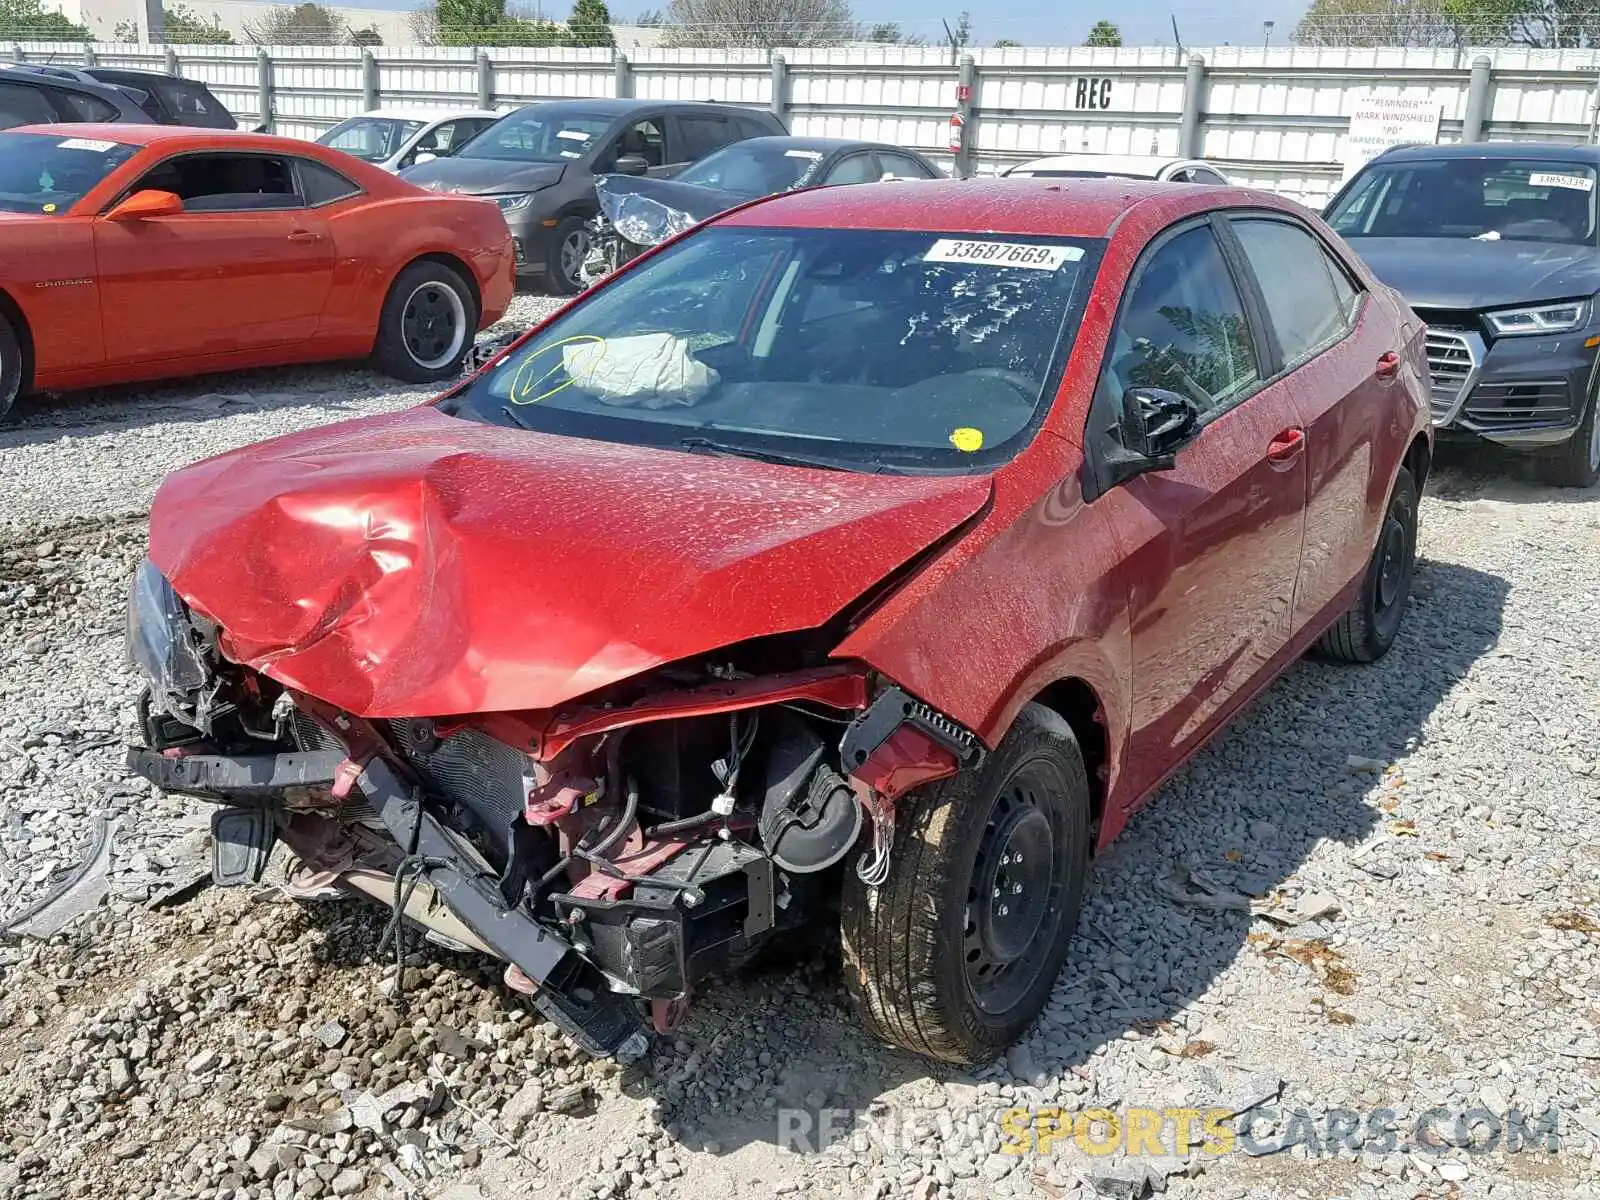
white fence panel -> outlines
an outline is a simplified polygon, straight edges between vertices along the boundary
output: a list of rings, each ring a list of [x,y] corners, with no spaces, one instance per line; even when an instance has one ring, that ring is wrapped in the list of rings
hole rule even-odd
[[[682,101],[718,101],[765,108],[771,101],[771,67],[765,51],[747,49],[731,50],[642,48],[629,55],[632,67],[634,96],[641,98]]]
[[[471,48],[409,46],[405,47],[373,47],[372,52],[376,61],[380,105],[410,105],[448,107],[474,107],[477,100],[477,70],[475,53]]]
[[[611,52],[605,49],[551,47],[533,52],[526,48],[493,48],[486,52],[494,65],[494,92],[502,104],[510,106],[545,99],[607,97],[615,94],[614,73]]]

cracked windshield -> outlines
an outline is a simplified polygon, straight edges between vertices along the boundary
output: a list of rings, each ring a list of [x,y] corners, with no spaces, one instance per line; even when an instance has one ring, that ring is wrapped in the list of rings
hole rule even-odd
[[[443,408],[472,419],[594,438],[866,469],[973,466],[1015,453],[1054,393],[1075,325],[1074,300],[1088,284],[1088,243],[855,230],[712,228],[692,237],[583,301]]]

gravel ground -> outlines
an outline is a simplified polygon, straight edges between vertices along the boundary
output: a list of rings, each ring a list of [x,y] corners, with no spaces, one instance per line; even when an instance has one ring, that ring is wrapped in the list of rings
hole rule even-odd
[[[1600,495],[1546,491],[1476,461],[1443,465],[1427,492],[1416,595],[1397,649],[1376,668],[1300,664],[1157,798],[1100,862],[1068,968],[1030,1041],[985,1070],[956,1073],[866,1043],[852,1021],[830,962],[816,955],[775,958],[704,998],[683,1028],[636,1065],[589,1063],[501,986],[491,963],[430,949],[413,957],[398,994],[392,964],[377,959],[378,913],[359,902],[297,905],[274,892],[195,890],[205,866],[202,812],[128,779],[118,764],[135,686],[120,645],[125,579],[144,542],[143,515],[160,476],[191,459],[278,432],[417,401],[362,370],[287,370],[68,400],[31,409],[0,445],[0,919],[44,894],[111,814],[111,893],[55,937],[0,943],[0,1197],[197,1197],[212,1200],[421,1195],[453,1197],[945,1196],[1508,1197],[1598,1196],[1600,1022],[1600,842],[1589,821],[1600,795],[1594,680],[1600,665]],[[1042,1154],[1003,1154],[1005,1109],[1249,1108],[1253,1138],[1228,1154],[1090,1155],[1067,1137]],[[1560,1151],[1411,1144],[1423,1113],[1449,1141],[1458,1112],[1559,1111]],[[1391,1153],[1321,1146],[1331,1122],[1385,1108],[1402,1135]],[[824,1126],[836,1136],[826,1150],[798,1152]]]

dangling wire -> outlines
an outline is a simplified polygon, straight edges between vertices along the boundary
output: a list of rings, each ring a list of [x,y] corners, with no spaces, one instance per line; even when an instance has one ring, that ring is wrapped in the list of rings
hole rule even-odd
[[[879,802],[869,808],[873,831],[872,846],[869,852],[858,859],[856,869],[858,877],[863,883],[875,888],[881,886],[889,877],[894,828],[894,816],[891,808]]]

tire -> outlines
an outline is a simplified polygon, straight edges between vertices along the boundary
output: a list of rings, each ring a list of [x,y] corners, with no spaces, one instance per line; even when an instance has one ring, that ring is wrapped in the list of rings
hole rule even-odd
[[[0,315],[0,422],[6,421],[20,393],[23,376],[23,359],[21,342],[9,320]]]
[[[880,1041],[958,1065],[988,1062],[1022,1037],[1040,1013],[1058,975],[1077,921],[1089,868],[1090,790],[1082,753],[1070,726],[1050,709],[1032,704],[1023,709],[1001,746],[979,767],[900,797],[889,879],[875,890],[847,869],[839,919],[846,988],[865,1028]],[[1007,849],[1040,848],[1024,868],[1026,881],[1016,882]],[[1014,913],[1000,907],[1013,888],[1023,889]]]
[[[425,261],[408,265],[396,279],[384,303],[372,360],[377,369],[398,380],[415,383],[437,382],[458,375],[462,360],[473,344],[478,322],[478,308],[471,288],[457,272],[437,262]]]
[[[1600,481],[1600,388],[1590,399],[1585,417],[1572,437],[1550,457],[1542,460],[1539,465],[1541,478],[1548,484],[1559,487],[1590,488]]]
[[[1400,468],[1359,595],[1354,604],[1316,643],[1316,652],[1328,659],[1351,663],[1372,663],[1383,657],[1393,644],[1402,622],[1414,572],[1418,522],[1418,496],[1415,482],[1408,468]]]
[[[575,294],[585,288],[582,272],[590,237],[586,218],[579,216],[568,216],[560,221],[551,232],[544,276],[547,290],[554,295],[566,296]]]

